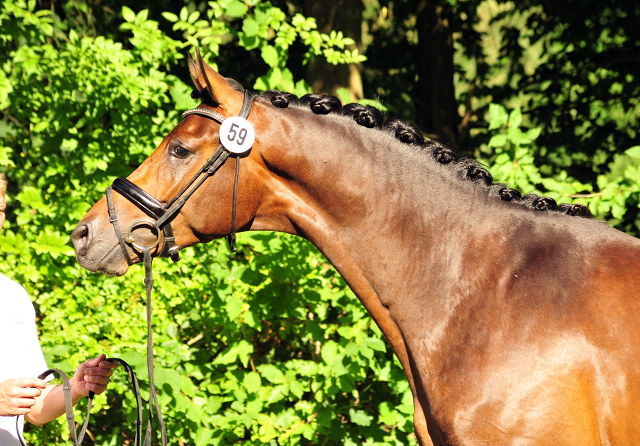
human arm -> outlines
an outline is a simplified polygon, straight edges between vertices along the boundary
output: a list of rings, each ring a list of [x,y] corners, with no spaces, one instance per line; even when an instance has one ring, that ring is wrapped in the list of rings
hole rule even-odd
[[[117,367],[118,363],[114,362],[105,361],[106,355],[99,355],[101,356],[86,361],[77,368],[73,376],[70,380],[72,400],[74,405],[84,396],[88,396],[91,390],[96,394],[100,394],[105,391],[110,380],[113,368]],[[56,418],[65,413],[63,386],[57,385],[47,385],[35,399],[35,404],[32,405],[29,411],[25,413],[25,417],[30,423],[40,426]]]

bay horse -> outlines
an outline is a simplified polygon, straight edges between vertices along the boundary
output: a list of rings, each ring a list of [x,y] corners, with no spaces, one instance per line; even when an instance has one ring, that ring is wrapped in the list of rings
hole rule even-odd
[[[126,274],[129,263],[142,262],[141,243],[147,251],[162,237],[170,239],[172,256],[181,248],[223,237],[238,230],[269,230],[294,234],[309,239],[340,273],[382,331],[400,361],[414,394],[414,430],[420,445],[639,445],[640,439],[640,241],[588,216],[583,205],[557,205],[551,198],[520,194],[502,184],[493,184],[491,175],[475,161],[462,158],[444,144],[425,140],[415,127],[393,119],[385,121],[376,109],[353,104],[342,107],[337,99],[313,94],[300,98],[272,90],[254,99],[247,113],[247,96],[238,84],[226,79],[204,63],[198,51],[196,60],[189,56],[189,69],[202,104],[178,124],[146,161],[106,197],[97,202],[71,234],[78,262],[86,269],[114,275]],[[238,115],[242,108],[255,132],[255,143],[248,154],[232,156],[171,215],[172,234],[157,234],[136,225],[172,200],[213,156],[222,133],[219,121]],[[125,230],[132,225],[138,245],[114,231],[114,217]],[[151,255],[160,255],[168,243],[154,246]],[[131,191],[148,207],[132,202]]]

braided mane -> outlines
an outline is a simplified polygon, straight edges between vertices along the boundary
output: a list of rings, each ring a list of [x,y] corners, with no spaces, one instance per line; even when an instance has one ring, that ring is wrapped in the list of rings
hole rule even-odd
[[[453,150],[448,144],[424,137],[417,126],[407,123],[395,118],[385,118],[381,112],[374,107],[353,103],[342,106],[341,101],[333,96],[313,94],[307,94],[298,99],[296,95],[275,90],[270,90],[263,93],[260,97],[271,102],[275,107],[286,108],[290,105],[299,106],[307,106],[316,114],[325,115],[331,113],[343,115],[352,117],[355,122],[365,127],[387,132],[403,143],[413,145],[418,149],[426,151],[439,163],[451,166],[461,179],[473,181],[482,187],[486,188],[489,195],[498,197],[504,201],[511,202],[539,211],[545,211],[583,217],[590,217],[591,213],[585,205],[564,203],[559,205],[553,198],[530,194],[523,196],[518,190],[509,188],[503,183],[493,183],[492,175],[478,161],[462,156]]]

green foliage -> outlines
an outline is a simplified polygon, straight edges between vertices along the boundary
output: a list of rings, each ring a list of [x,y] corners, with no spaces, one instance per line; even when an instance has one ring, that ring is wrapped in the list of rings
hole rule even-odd
[[[502,105],[489,104],[487,118],[489,124],[488,130],[498,130],[493,132],[488,144],[480,149],[489,156],[484,161],[489,165],[493,176],[498,181],[507,183],[511,187],[517,187],[524,193],[537,193],[552,197],[559,203],[571,202],[586,205],[596,217],[607,221],[612,225],[617,225],[624,219],[626,212],[635,213],[640,197],[640,146],[635,146],[616,156],[609,172],[598,176],[595,189],[590,183],[584,184],[568,176],[567,170],[563,170],[552,176],[543,174],[535,162],[534,153],[545,149],[535,146],[542,131],[542,127],[534,127],[525,131],[522,129],[523,115],[519,108],[508,113]]]
[[[344,282],[316,250],[300,239],[278,234],[241,234],[237,256],[230,256],[221,242],[186,249],[179,264],[156,260],[153,317],[157,384],[171,444],[361,444],[413,444],[412,397],[405,376],[381,334]],[[177,110],[193,106],[188,87],[165,68],[181,61],[183,45],[159,31],[159,23],[149,19],[147,12],[123,7],[121,30],[132,33],[125,43],[63,31],[49,10],[37,11],[33,3],[6,0],[0,7],[0,48],[7,57],[0,71],[0,98],[4,105],[0,142],[0,169],[7,172],[9,216],[0,239],[3,256],[0,271],[24,285],[34,299],[39,317],[40,338],[48,364],[70,372],[84,359],[103,353],[128,360],[141,380],[143,397],[148,398],[145,356],[145,316],[143,272],[136,266],[123,279],[88,273],[76,264],[68,234],[116,176],[127,175],[141,163],[179,119]],[[317,34],[314,21],[295,15],[289,24],[283,12],[265,2],[214,2],[205,14],[215,30],[224,30],[227,36],[220,41],[199,22],[200,13],[163,14],[184,32],[188,42],[205,42],[210,52],[235,39],[246,48],[253,32],[254,44],[273,65],[262,81],[265,89],[278,85],[307,92],[303,81],[295,82],[286,64],[287,45],[299,38],[309,42],[308,52],[314,56],[349,42],[337,34]],[[130,444],[133,437],[134,402],[124,372],[118,371],[108,392],[97,397],[89,430],[97,445]],[[69,436],[63,419],[26,431],[30,445],[64,444]],[[81,417],[87,403],[80,402],[75,415]],[[273,79],[278,69],[286,83]]]
[[[298,39],[302,42],[306,50],[303,56],[304,65],[321,54],[332,64],[357,63],[367,60],[365,56],[358,54],[357,50],[351,51],[344,47],[354,43],[352,39],[344,37],[341,32],[332,31],[328,34],[318,32],[315,18],[307,18],[298,13],[289,20],[284,11],[268,2],[252,1],[243,3],[237,0],[223,0],[215,2],[208,2],[209,7],[206,12],[206,20],[198,10],[190,12],[187,6],[182,8],[179,15],[168,12],[162,14],[165,19],[174,23],[173,30],[184,31],[184,47],[200,46],[209,50],[212,56],[219,56],[221,43],[229,44],[230,38],[237,39],[239,46],[248,50],[259,49],[262,58],[269,68],[267,73],[259,77],[253,88],[257,90],[279,89],[293,92],[300,95],[310,92],[308,85],[302,80],[295,82],[292,73],[287,66],[290,46]],[[133,12],[127,14],[126,21],[133,21]]]
[[[91,4],[80,1],[57,2],[51,9],[37,9],[35,0],[3,0],[0,9],[0,107],[0,170],[9,175],[8,220],[0,238],[3,255],[0,271],[25,285],[35,301],[42,344],[49,365],[71,372],[79,362],[103,352],[125,359],[137,370],[146,399],[145,320],[142,270],[134,266],[124,279],[90,274],[76,265],[68,234],[113,179],[133,171],[178,121],[179,111],[196,105],[185,82],[184,52],[199,44],[209,62],[229,63],[242,58],[255,90],[277,88],[304,95],[310,88],[290,61],[296,53],[304,64],[319,56],[333,63],[366,63],[363,55],[345,50],[352,42],[337,31],[319,33],[315,19],[298,14],[292,2],[286,11],[264,0],[226,0],[181,4],[161,13],[117,1]],[[180,264],[156,261],[153,317],[158,388],[172,444],[331,444],[414,445],[412,395],[397,360],[364,309],[324,258],[303,240],[279,234],[240,234],[238,256],[229,256],[221,242],[184,250]],[[523,191],[550,195],[559,202],[583,202],[599,217],[631,233],[638,233],[640,147],[637,140],[638,84],[628,67],[636,56],[628,53],[629,43],[637,42],[636,9],[621,10],[602,4],[597,8],[602,20],[593,21],[587,8],[571,8],[572,2],[447,2],[456,9],[456,84],[462,113],[469,113],[469,146],[490,167],[495,178]],[[377,38],[369,47],[377,56],[363,72],[371,81],[370,98],[360,101],[411,119],[415,56],[405,48],[417,44],[414,2],[366,2],[365,23]],[[97,398],[90,430],[98,445],[130,444],[133,437],[134,402],[121,370],[109,392]],[[31,445],[64,444],[68,437],[63,419],[31,430],[27,434]],[[569,27],[569,12],[581,17]],[[616,63],[598,63],[598,56]],[[348,102],[348,91],[337,92]],[[75,411],[81,417],[84,402]]]

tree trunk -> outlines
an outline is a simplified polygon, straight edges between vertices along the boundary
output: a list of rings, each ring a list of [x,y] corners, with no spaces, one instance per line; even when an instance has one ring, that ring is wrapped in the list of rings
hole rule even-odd
[[[447,140],[455,145],[458,139],[458,127],[460,120],[457,110],[453,79],[454,73],[452,23],[453,16],[451,7],[446,1],[430,0],[419,0],[417,8],[417,14],[418,42],[416,58],[418,70],[418,97],[416,101],[416,121],[419,126],[432,137]]]
[[[328,2],[324,0],[304,0],[304,11],[306,16],[316,18],[319,31],[329,34],[332,30],[341,31],[345,36],[353,39],[356,43],[347,49],[361,51],[362,25],[362,17],[363,7],[362,0],[340,0]],[[362,81],[360,73],[360,68],[357,64],[341,65],[333,65],[327,62],[325,58],[321,56],[316,58],[314,62],[310,63],[307,69],[307,79],[315,93],[320,93],[336,95],[339,88],[347,88],[353,100],[361,99],[363,95]]]

